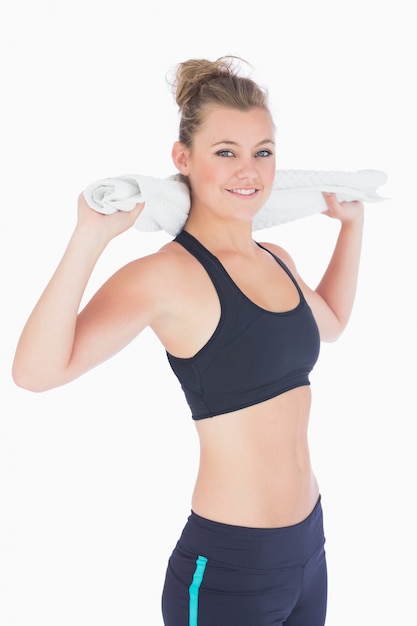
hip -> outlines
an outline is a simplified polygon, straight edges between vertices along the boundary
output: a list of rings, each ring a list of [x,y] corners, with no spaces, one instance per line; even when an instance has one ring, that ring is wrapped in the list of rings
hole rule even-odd
[[[324,546],[325,540],[321,499],[320,495],[315,505],[306,518],[295,524],[273,528],[240,526],[213,521],[203,517],[192,511],[184,528],[177,547],[190,553],[204,554],[212,560],[232,564],[239,567],[260,569],[264,570],[290,567],[294,565],[305,565],[316,551]]]

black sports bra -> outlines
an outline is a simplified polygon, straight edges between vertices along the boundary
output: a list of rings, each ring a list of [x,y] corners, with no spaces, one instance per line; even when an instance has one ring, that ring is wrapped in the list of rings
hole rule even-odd
[[[252,302],[236,285],[218,259],[185,230],[174,239],[199,260],[212,280],[220,301],[221,314],[218,326],[209,340],[192,358],[179,358],[167,352],[169,363],[180,382],[195,421],[244,408],[264,401],[296,387],[310,384],[309,374],[317,360],[320,348],[319,332],[311,310],[291,272],[279,258],[267,250],[287,273],[297,288],[300,299],[299,303],[294,309],[284,312],[272,312],[264,309]]]

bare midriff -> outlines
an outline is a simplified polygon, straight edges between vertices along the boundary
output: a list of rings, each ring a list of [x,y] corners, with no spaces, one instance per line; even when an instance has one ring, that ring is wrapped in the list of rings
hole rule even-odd
[[[311,401],[310,386],[302,386],[262,403],[240,410],[197,421],[196,425],[201,447],[200,464],[192,501],[192,508],[195,513],[210,520],[233,525],[261,528],[275,528],[297,524],[306,518],[314,508],[319,496],[319,489],[311,466],[308,442],[308,424]]]

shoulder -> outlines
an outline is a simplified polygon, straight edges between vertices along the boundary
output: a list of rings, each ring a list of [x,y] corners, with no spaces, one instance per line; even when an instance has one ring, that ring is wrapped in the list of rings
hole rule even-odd
[[[181,302],[184,291],[192,278],[193,258],[177,242],[171,241],[155,252],[131,261],[119,269],[107,282],[107,292],[112,298],[117,299],[123,306],[131,306],[132,310],[146,309],[148,322],[164,314],[175,315],[176,302]]]
[[[119,282],[123,285],[122,290],[112,294],[113,299],[120,300],[130,313],[126,314],[134,319],[135,330],[149,325],[168,351],[174,353],[194,354],[200,345],[207,340],[205,326],[212,323],[211,317],[216,316],[217,308],[213,315],[213,303],[210,299],[213,288],[200,263],[178,243],[174,241],[167,244],[154,253],[131,262],[119,270]],[[219,306],[216,298],[214,307]]]
[[[293,274],[297,275],[296,265],[290,254],[283,248],[273,243],[269,242],[259,242],[260,246],[261,245],[280,259],[290,269]]]
[[[314,311],[317,307],[317,300],[319,299],[315,291],[309,287],[300,275],[297,269],[295,261],[289,253],[283,248],[275,244],[268,242],[260,242],[260,244],[277,257],[284,263],[293,276],[307,301]]]
[[[161,290],[177,285],[182,274],[187,271],[188,264],[189,260],[181,247],[176,242],[170,242],[158,250],[150,254],[138,258],[128,263],[122,267],[114,274],[113,279],[128,288],[134,287],[139,290],[146,289],[148,295],[159,293]]]
[[[321,339],[324,341],[333,341],[338,335],[337,329],[338,323],[336,318],[333,312],[327,303],[323,298],[316,290],[311,288],[302,278],[298,272],[294,261],[289,253],[279,246],[269,243],[260,243],[267,249],[278,257],[286,265],[293,275],[305,298],[311,309],[319,329]]]

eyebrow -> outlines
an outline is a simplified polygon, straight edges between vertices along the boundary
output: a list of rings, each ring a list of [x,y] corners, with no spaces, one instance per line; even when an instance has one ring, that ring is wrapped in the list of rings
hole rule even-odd
[[[223,140],[212,144],[212,148],[213,147],[223,144],[224,145],[229,145],[236,146],[240,145],[237,142],[229,140]],[[275,145],[274,141],[270,139],[264,139],[256,144],[255,147],[259,147],[258,146],[267,144],[267,143]]]

